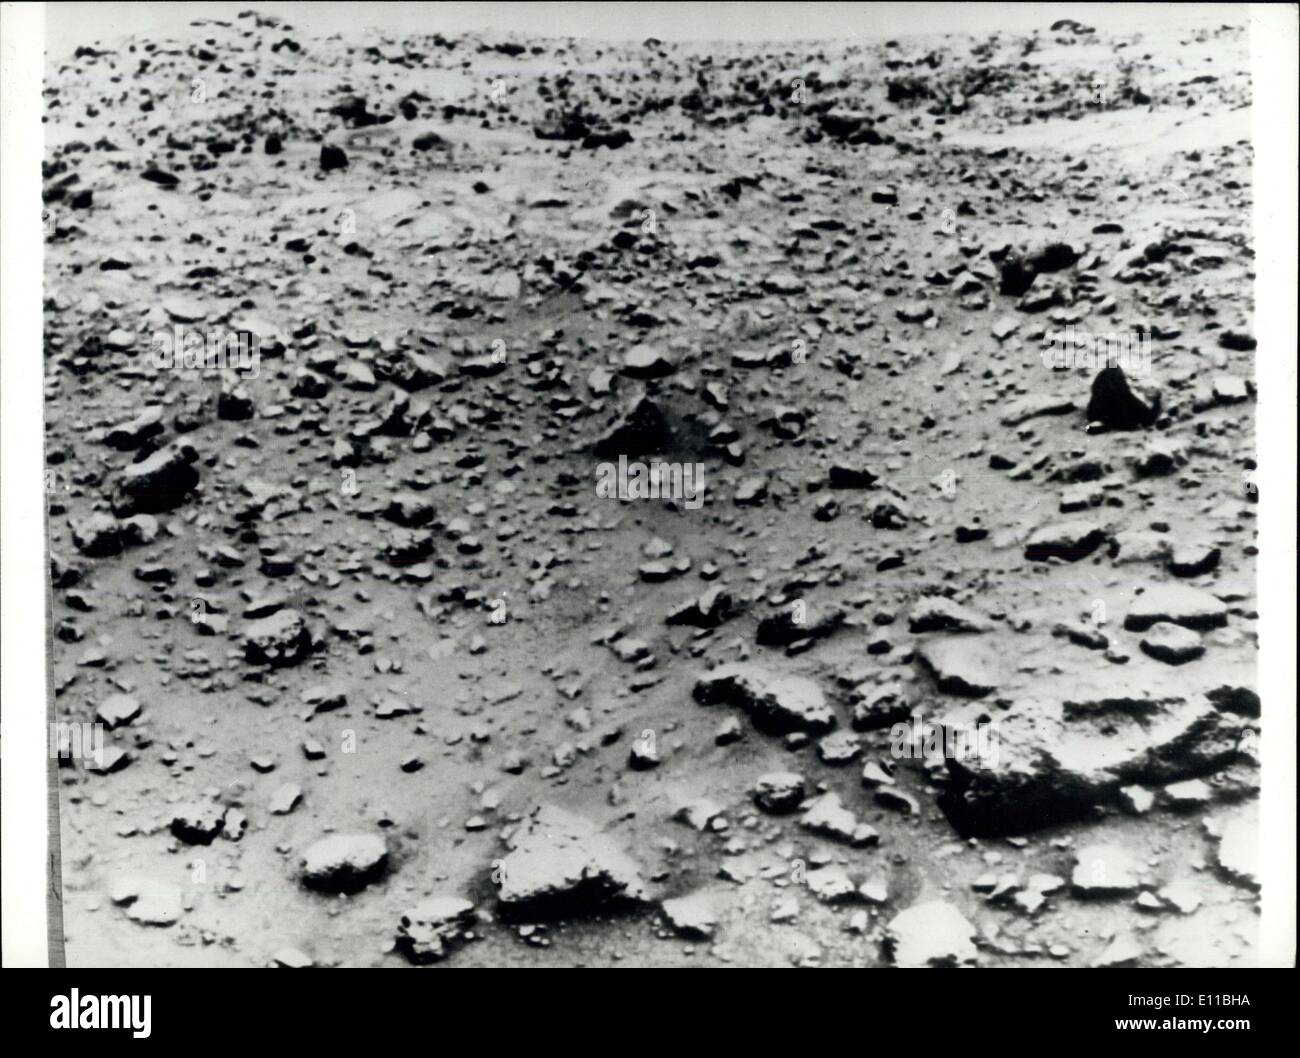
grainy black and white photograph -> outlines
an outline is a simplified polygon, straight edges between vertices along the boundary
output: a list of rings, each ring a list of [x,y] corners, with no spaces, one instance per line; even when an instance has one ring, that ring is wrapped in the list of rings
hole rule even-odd
[[[1260,846],[1294,844],[1294,818],[1261,824],[1262,746],[1280,731],[1294,776],[1294,683],[1260,678],[1260,550],[1259,359],[1296,363],[1257,321],[1251,8],[1246,5],[340,4],[46,4],[41,107],[41,423],[46,506],[52,953],[74,967],[775,967],[1246,968],[1268,965]]]

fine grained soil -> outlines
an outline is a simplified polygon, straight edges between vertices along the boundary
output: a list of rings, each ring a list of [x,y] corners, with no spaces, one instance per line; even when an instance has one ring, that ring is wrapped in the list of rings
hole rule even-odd
[[[61,767],[64,922],[69,965],[407,965],[398,923],[428,895],[471,900],[478,921],[445,952],[445,965],[888,965],[894,916],[931,900],[955,907],[921,943],[921,961],[1013,965],[1249,965],[1255,960],[1258,892],[1236,835],[1253,835],[1256,629],[1248,35],[1240,28],[1119,38],[1069,25],[1032,34],[756,47],[360,35],[347,42],[255,16],[194,26],[184,39],[102,43],[49,66],[47,86],[46,434],[54,595],[56,720],[85,723],[116,693],[136,698],[140,714],[107,732],[117,768]],[[921,653],[945,634],[997,664],[985,720],[1066,703],[1065,742],[1089,723],[1100,769],[1136,738],[1139,762],[1116,783],[1070,785],[1054,747],[1001,746],[1001,753],[1062,797],[1040,818],[1008,798],[972,826],[944,806],[964,773],[942,760],[898,759],[889,725],[859,733],[860,755],[846,764],[823,760],[815,733],[767,731],[733,704],[699,705],[691,692],[707,669],[736,660],[815,680],[847,733],[858,687],[900,683],[907,708],[926,718],[968,707]],[[496,898],[512,835],[544,803],[586,820],[638,865],[647,898],[505,914]],[[597,441],[644,394],[672,433],[624,454],[704,464],[704,502],[597,497]],[[1045,335],[1065,330],[1148,335],[1151,371],[1128,373],[1150,424],[1098,423],[1089,399],[1102,364],[1044,360]],[[1172,583],[1209,593],[1225,619],[1193,630],[1200,657],[1170,665],[1123,624],[1135,598]],[[749,791],[773,772],[795,772],[879,833],[865,847],[756,807]],[[303,885],[301,855],[329,833],[382,836],[388,862],[350,894]],[[157,367],[154,335],[176,328],[257,336],[255,372]],[[1220,717],[1241,729],[1235,752],[1198,743],[1203,727],[1157,746],[1157,710],[1204,702],[1219,687]],[[659,902],[702,891],[717,918],[711,939],[681,937]],[[735,609],[713,628],[666,624],[670,611],[720,585]],[[938,596],[974,617],[969,631],[913,630],[915,610]],[[277,665],[245,642],[248,624],[292,609],[307,631],[273,629]],[[179,443],[193,447],[131,495],[119,488],[127,467]],[[1141,878],[1097,887],[1076,873],[1125,853]],[[1077,520],[1063,550],[1025,548],[1041,527]],[[831,466],[872,469],[871,488],[828,488]],[[872,761],[911,799],[879,797],[862,777]],[[185,805],[222,823],[217,837],[174,822]],[[623,357],[641,343],[660,353],[650,379]],[[785,613],[787,635],[759,635],[760,621]],[[701,829],[674,817],[704,799]],[[859,890],[830,895],[837,866]]]

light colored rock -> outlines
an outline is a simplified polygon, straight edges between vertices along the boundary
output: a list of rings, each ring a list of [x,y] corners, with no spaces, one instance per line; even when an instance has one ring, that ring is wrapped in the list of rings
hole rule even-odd
[[[97,707],[96,718],[110,730],[131,723],[141,715],[142,709],[141,704],[134,696],[118,693],[108,697]]]
[[[976,930],[954,905],[941,900],[933,900],[913,906],[898,914],[888,923],[885,933],[885,945],[897,965],[904,967],[949,967],[975,963],[978,956],[974,943]]]
[[[931,673],[939,690],[944,693],[968,697],[982,697],[997,689],[1002,680],[1001,659],[994,649],[981,638],[957,636],[945,636],[926,641],[917,649],[917,655],[924,667]]]
[[[1102,843],[1088,846],[1077,851],[1071,881],[1076,894],[1088,896],[1102,896],[1130,892],[1141,885],[1142,865],[1129,849],[1114,843]]]
[[[1200,630],[1224,626],[1227,622],[1227,607],[1219,599],[1207,592],[1182,584],[1166,584],[1149,588],[1135,598],[1130,605],[1123,625],[1130,631],[1144,632],[1160,621]]]
[[[309,888],[330,892],[357,892],[382,876],[388,864],[388,850],[382,838],[372,834],[337,834],[321,839],[309,847],[303,854],[300,873],[303,884]]]
[[[709,939],[714,936],[718,923],[718,918],[714,896],[705,892],[697,892],[681,897],[663,901],[661,907],[668,924],[681,936],[696,939]]]
[[[1180,665],[1201,657],[1205,652],[1206,648],[1199,634],[1188,628],[1165,622],[1159,622],[1151,627],[1143,636],[1140,642],[1141,649],[1151,657],[1170,665]]]
[[[816,734],[829,731],[836,726],[836,716],[820,688],[814,681],[798,675],[778,675],[753,664],[741,662],[721,666],[700,677],[694,688],[694,698],[702,704],[726,703],[740,707],[750,714],[756,725],[774,733],[805,731]]]
[[[112,902],[123,907],[128,918],[142,925],[157,926],[170,926],[180,919],[185,910],[183,892],[178,886],[136,875],[120,876],[112,882],[109,895]]]
[[[586,909],[606,902],[646,900],[646,887],[635,861],[611,838],[601,833],[593,822],[553,805],[543,805],[515,830],[506,841],[510,850],[493,872],[499,878],[498,899],[504,910],[537,913],[569,905]]]

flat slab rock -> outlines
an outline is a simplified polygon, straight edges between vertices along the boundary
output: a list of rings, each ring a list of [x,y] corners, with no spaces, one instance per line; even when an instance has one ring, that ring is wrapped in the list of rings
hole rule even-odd
[[[884,937],[884,946],[896,965],[903,967],[953,967],[975,963],[977,956],[974,940],[977,931],[955,906],[944,901],[936,900],[912,906],[895,916],[887,925]]]
[[[826,733],[836,727],[836,716],[818,685],[810,679],[796,675],[779,675],[752,664],[742,662],[724,665],[703,675],[696,683],[693,694],[696,701],[706,705],[722,703],[738,706],[750,714],[756,725],[774,734],[802,731],[813,733]]]
[[[1107,530],[1104,525],[1087,518],[1078,518],[1049,523],[1033,531],[1025,542],[1024,552],[1025,558],[1031,561],[1045,561],[1054,558],[1069,562],[1077,562],[1093,553],[1107,538]]]
[[[1007,406],[1000,421],[1005,426],[1018,426],[1032,419],[1043,416],[1065,415],[1075,410],[1075,403],[1068,397],[1052,395],[1032,395],[1017,400]]]
[[[917,656],[922,666],[932,676],[939,691],[950,695],[970,697],[984,697],[999,687],[1003,680],[1002,655],[991,641],[979,636],[945,635],[928,640],[918,647]]]
[[[1140,642],[1140,648],[1151,657],[1170,665],[1179,665],[1196,659],[1204,655],[1206,648],[1198,633],[1190,629],[1165,622],[1159,622],[1147,631]]]
[[[676,368],[675,359],[667,352],[645,344],[639,344],[623,354],[622,371],[633,378],[656,378],[672,373]]]
[[[717,896],[704,890],[676,898],[663,901],[661,907],[666,923],[680,936],[692,939],[709,939],[713,937],[718,925]]]
[[[163,927],[172,925],[181,918],[185,911],[183,891],[179,886],[136,875],[129,875],[114,879],[108,895],[113,903],[124,908],[128,918],[142,925]]]
[[[588,911],[607,904],[645,901],[648,893],[638,865],[614,839],[602,833],[592,821],[553,805],[542,805],[506,839],[510,851],[493,869],[499,880],[498,900],[503,913],[547,915]]]
[[[355,893],[382,877],[388,865],[388,850],[382,837],[369,834],[337,834],[321,839],[307,849],[302,858],[300,876],[304,886],[324,892],[339,893]]]
[[[1200,630],[1226,626],[1228,614],[1226,605],[1210,593],[1182,584],[1167,584],[1149,588],[1135,598],[1130,605],[1124,623],[1126,630],[1142,632],[1161,621],[1191,629]]]
[[[951,783],[940,802],[958,829],[968,834],[1022,833],[1051,823],[1080,817],[1096,804],[1119,803],[1121,787],[1152,787],[1207,774],[1240,758],[1239,741],[1250,720],[1216,704],[1214,674],[1207,674],[1202,685],[1172,682],[1169,667],[1139,656],[1118,672],[1088,656],[1050,677],[1007,690],[1011,704],[1005,711],[971,703],[954,707],[937,720],[946,727],[968,731],[983,716],[995,720],[986,744],[976,743],[974,753],[946,758]]]
[[[915,634],[934,632],[970,632],[975,633],[988,631],[992,626],[989,620],[970,608],[952,600],[941,596],[928,596],[917,601],[912,607],[908,616],[908,630]]]
[[[1077,850],[1071,880],[1072,888],[1078,896],[1111,896],[1133,892],[1141,886],[1144,872],[1143,865],[1134,853],[1123,846],[1113,843],[1100,843]]]

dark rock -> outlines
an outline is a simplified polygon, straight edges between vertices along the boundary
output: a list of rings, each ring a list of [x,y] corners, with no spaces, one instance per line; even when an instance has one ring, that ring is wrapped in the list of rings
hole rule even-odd
[[[426,964],[440,960],[468,939],[469,931],[476,921],[477,915],[473,904],[461,898],[452,896],[436,896],[425,899],[402,915],[398,926],[397,947],[415,964]]]
[[[243,643],[245,655],[249,661],[274,667],[282,667],[296,664],[308,655],[312,647],[311,635],[301,614],[291,609],[281,609],[268,616],[244,626]]]
[[[333,145],[322,145],[319,160],[320,170],[326,172],[345,168],[349,165],[347,156],[343,149]]]
[[[178,442],[125,469],[119,478],[113,504],[115,513],[121,516],[142,513],[152,514],[172,510],[184,503],[199,482],[200,476],[195,465],[198,459],[197,451],[189,444]]]
[[[672,433],[666,416],[658,403],[648,396],[641,396],[626,408],[607,431],[595,444],[593,450],[596,455],[602,457],[632,456],[660,453],[672,444]]]
[[[1118,367],[1106,367],[1093,380],[1086,416],[1088,420],[1116,430],[1131,430],[1148,428],[1154,424],[1159,414],[1160,402],[1158,395],[1140,396],[1132,389],[1122,369]]]
[[[219,805],[211,803],[194,803],[178,807],[174,812],[170,827],[172,834],[188,844],[210,844],[221,831],[225,812],[224,808]]]

